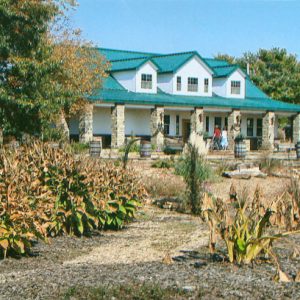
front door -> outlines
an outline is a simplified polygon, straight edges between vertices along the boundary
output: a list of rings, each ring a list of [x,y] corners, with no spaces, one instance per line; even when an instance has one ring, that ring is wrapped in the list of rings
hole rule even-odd
[[[184,143],[186,143],[188,141],[190,134],[190,125],[191,127],[190,120],[188,119],[183,119],[182,122],[182,138]]]

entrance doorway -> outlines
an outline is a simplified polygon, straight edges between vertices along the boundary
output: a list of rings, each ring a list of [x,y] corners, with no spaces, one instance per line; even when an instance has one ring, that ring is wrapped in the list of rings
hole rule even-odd
[[[182,138],[184,143],[186,143],[188,141],[190,134],[190,125],[191,127],[190,120],[188,119],[182,119]]]

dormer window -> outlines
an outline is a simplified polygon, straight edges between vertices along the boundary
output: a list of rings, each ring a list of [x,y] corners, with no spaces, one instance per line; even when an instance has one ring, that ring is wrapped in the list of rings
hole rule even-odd
[[[204,93],[208,93],[209,89],[209,80],[210,79],[206,78],[204,80]]]
[[[198,90],[198,78],[190,77],[188,77],[188,91],[193,92],[197,92]]]
[[[141,88],[144,89],[152,89],[152,75],[150,74],[142,74],[141,77]]]
[[[181,77],[179,76],[177,76],[177,91],[181,91]]]
[[[231,81],[231,94],[238,95],[241,93],[241,82],[239,81]]]

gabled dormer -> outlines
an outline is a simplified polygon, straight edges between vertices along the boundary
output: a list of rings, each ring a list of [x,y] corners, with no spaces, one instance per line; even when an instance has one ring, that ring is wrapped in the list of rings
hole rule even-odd
[[[158,68],[156,64],[149,58],[135,58],[131,59],[128,59],[111,61],[111,68],[110,72],[114,77],[123,87],[129,91],[143,93],[157,93],[157,72]]]
[[[165,92],[178,95],[203,96],[212,96],[212,79],[213,71],[205,62],[197,52],[193,51],[194,52],[188,52],[165,55],[151,57],[159,68],[158,79],[158,87]]]
[[[245,90],[246,74],[241,70],[239,66],[235,65],[228,65],[224,66],[220,66],[214,67],[213,90],[216,95],[229,98],[245,98]]]

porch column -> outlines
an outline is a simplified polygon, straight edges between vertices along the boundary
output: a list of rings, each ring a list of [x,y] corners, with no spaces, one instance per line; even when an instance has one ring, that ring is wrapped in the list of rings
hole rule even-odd
[[[296,144],[299,140],[300,142],[300,113],[299,113],[294,117],[293,122],[293,143]]]
[[[111,148],[114,149],[118,148],[124,145],[125,141],[125,105],[123,104],[115,104],[111,111],[112,132],[111,137]]]
[[[275,113],[273,112],[268,112],[264,115],[263,119],[262,138],[262,149],[268,150],[272,150],[274,148],[274,144],[275,126]]]
[[[231,150],[235,149],[234,148],[234,143],[235,139],[241,132],[241,114],[240,110],[232,110],[232,111],[228,116],[228,148]]]
[[[201,107],[195,107],[191,114],[191,133],[195,132],[196,133],[202,135],[203,135],[204,131],[204,119],[203,108]]]
[[[79,141],[82,143],[87,143],[93,140],[93,104],[87,104],[84,108],[80,114],[79,119]]]
[[[159,151],[163,150],[164,144],[164,131],[163,133],[164,127],[164,107],[162,106],[155,106],[155,108],[151,110],[151,143],[155,145],[158,151]]]

